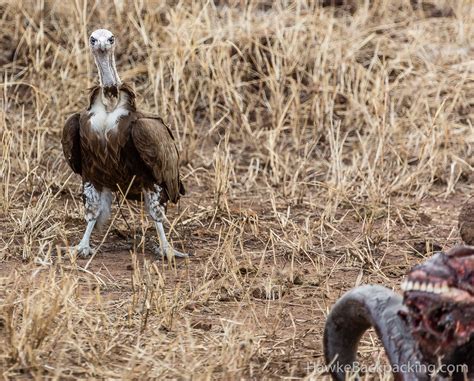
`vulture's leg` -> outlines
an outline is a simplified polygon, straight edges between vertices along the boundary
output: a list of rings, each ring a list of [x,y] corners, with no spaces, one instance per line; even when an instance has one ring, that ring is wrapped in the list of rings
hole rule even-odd
[[[172,257],[185,258],[189,255],[176,250],[172,248],[167,239],[164,229],[163,225],[163,221],[165,217],[165,206],[161,202],[161,196],[162,188],[156,185],[155,184],[154,191],[145,191],[145,205],[149,214],[153,220],[159,237],[160,243],[160,247],[157,251],[157,255],[161,257]]]
[[[91,183],[85,182],[83,189],[83,196],[85,211],[85,218],[87,225],[85,232],[79,244],[72,249],[80,256],[86,257],[94,253],[90,246],[90,237],[96,223],[100,226],[106,221],[110,214],[112,195],[110,191],[104,188],[101,192],[97,191]]]
[[[342,381],[346,379],[345,371],[347,367],[357,369],[357,350],[360,339],[367,329],[374,327],[377,334],[383,345],[394,374],[394,379],[398,381],[424,381],[430,379],[422,366],[422,357],[412,336],[410,328],[401,315],[404,311],[401,297],[392,291],[382,286],[371,286],[367,285],[358,287],[349,291],[336,302],[327,318],[324,334],[324,354],[332,376],[334,380]]]

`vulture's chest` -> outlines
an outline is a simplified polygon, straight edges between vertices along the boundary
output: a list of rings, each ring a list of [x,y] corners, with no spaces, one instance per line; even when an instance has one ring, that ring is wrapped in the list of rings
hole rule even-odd
[[[130,138],[130,112],[128,106],[126,94],[122,94],[114,109],[108,110],[102,101],[102,97],[98,96],[94,99],[87,116],[88,120],[81,129],[81,147],[83,154],[83,165],[87,173],[94,174],[94,177],[102,177],[106,175],[115,178],[127,177],[126,170],[127,156],[125,148]]]
[[[115,108],[108,111],[100,95],[96,97],[89,111],[90,117],[90,126],[93,132],[99,135],[105,136],[111,133],[118,133],[119,123],[121,119],[129,114],[129,110],[127,108],[127,102],[126,95],[122,93]]]
[[[103,96],[100,92],[92,99],[90,108],[81,115],[80,124],[81,166],[83,179],[90,182],[99,190],[105,187],[115,192],[119,188],[123,190],[130,189],[130,195],[140,192],[142,188],[153,184],[154,179],[149,170],[144,164],[139,155],[132,139],[132,132],[133,124],[137,117],[134,105],[130,100],[130,95],[122,90],[115,102],[103,101]]]

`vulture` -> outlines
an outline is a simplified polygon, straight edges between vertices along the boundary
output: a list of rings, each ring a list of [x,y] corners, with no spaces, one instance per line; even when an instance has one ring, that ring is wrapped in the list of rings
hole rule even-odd
[[[106,29],[99,29],[92,33],[89,40],[90,48],[98,70],[100,84],[90,89],[88,106],[85,110],[75,113],[68,118],[64,127],[61,141],[64,155],[71,169],[82,177],[83,187],[83,199],[85,210],[86,230],[79,244],[73,248],[80,256],[90,256],[93,252],[90,246],[90,237],[94,227],[101,225],[109,218],[113,192],[121,192],[129,199],[144,200],[146,209],[156,227],[160,242],[160,247],[157,254],[163,256],[187,257],[188,255],[173,249],[167,239],[163,225],[166,207],[169,201],[176,203],[185,192],[179,173],[179,153],[171,130],[159,116],[139,111],[136,106],[136,96],[130,85],[121,82],[116,68],[114,52],[116,43],[114,35]]]

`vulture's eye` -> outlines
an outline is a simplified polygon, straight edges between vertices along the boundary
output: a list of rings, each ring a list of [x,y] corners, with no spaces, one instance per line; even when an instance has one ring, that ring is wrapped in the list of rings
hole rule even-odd
[[[90,43],[91,45],[95,45],[95,44],[97,41],[97,39],[92,36],[90,38]]]
[[[114,36],[111,36],[108,40],[108,41],[110,44],[114,44],[115,40]]]

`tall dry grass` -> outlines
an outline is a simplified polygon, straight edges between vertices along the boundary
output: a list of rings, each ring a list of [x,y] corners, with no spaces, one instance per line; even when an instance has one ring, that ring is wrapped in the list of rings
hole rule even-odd
[[[0,367],[3,377],[141,379],[145,377],[199,379],[321,378],[321,331],[328,308],[343,291],[364,281],[395,286],[406,269],[427,253],[419,246],[450,245],[458,239],[454,229],[457,204],[472,193],[474,132],[474,6],[470,0],[435,1],[413,0],[346,1],[346,6],[327,6],[331,1],[254,1],[250,0],[206,1],[32,1],[0,2],[1,130],[0,193]],[[78,240],[83,230],[79,177],[72,176],[62,156],[59,139],[66,116],[86,105],[86,89],[98,80],[87,46],[89,33],[100,26],[112,30],[117,36],[117,63],[122,80],[135,84],[140,107],[159,113],[172,126],[181,152],[183,173],[189,194],[169,215],[174,243],[195,254],[189,262],[168,263],[154,262],[143,236],[153,234],[140,205],[122,202],[108,231],[94,234],[94,244],[103,243],[98,255],[89,263],[58,254],[57,247]],[[372,334],[364,338],[361,354],[367,361],[384,362]]]

